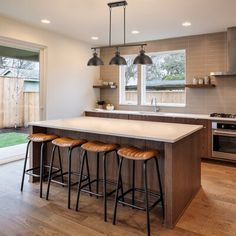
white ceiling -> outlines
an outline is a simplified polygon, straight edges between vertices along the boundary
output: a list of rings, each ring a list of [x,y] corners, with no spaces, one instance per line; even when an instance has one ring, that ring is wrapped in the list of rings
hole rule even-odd
[[[235,14],[236,6],[236,0],[128,0],[127,13],[127,42],[138,42],[157,39],[175,37],[198,34],[225,31],[227,27],[236,26],[236,18]],[[91,44],[108,45],[109,9],[106,3],[116,1],[98,0],[0,0],[0,14],[36,26],[61,33],[65,35],[85,41]],[[112,31],[112,43],[123,43],[123,8],[113,8],[112,15]],[[43,25],[40,21],[43,17],[51,20],[51,25]],[[181,25],[185,21],[190,21],[193,26],[185,28]],[[139,30],[141,34],[135,35],[130,34],[131,30]],[[95,42],[91,40],[91,36],[98,36],[99,40]]]

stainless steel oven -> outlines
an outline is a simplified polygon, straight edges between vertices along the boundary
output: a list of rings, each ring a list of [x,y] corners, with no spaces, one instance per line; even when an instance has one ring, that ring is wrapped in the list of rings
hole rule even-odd
[[[225,160],[236,161],[236,121],[234,125],[234,123],[220,122],[212,122],[212,157],[215,158],[223,159]]]

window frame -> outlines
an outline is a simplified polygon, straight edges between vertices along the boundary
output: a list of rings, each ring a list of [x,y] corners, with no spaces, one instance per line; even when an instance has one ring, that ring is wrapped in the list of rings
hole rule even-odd
[[[141,65],[141,106],[152,106],[151,104],[147,103],[146,102],[146,82],[145,77],[146,67],[145,65]],[[184,62],[185,74],[184,72],[185,81],[186,83],[186,49],[178,49],[176,50],[172,50],[155,52],[147,53],[148,56],[156,55],[161,54],[170,53],[170,54],[178,52],[184,52],[185,56],[185,64]],[[162,103],[158,102],[157,105],[161,107],[186,107],[186,91],[185,89],[184,96],[184,103]]]
[[[126,102],[125,99],[125,82],[123,78],[125,78],[124,72],[125,72],[124,66],[119,66],[119,105],[137,106],[138,105],[139,95],[139,88],[138,90],[139,82],[139,72],[138,65],[136,65],[137,67],[137,101],[135,102],[130,102],[132,101]],[[128,55],[124,55],[124,58],[131,58],[136,59],[134,58],[138,55],[134,54],[130,54]]]

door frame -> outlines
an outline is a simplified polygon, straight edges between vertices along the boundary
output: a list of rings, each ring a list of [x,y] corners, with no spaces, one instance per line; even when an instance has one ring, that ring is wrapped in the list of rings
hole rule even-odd
[[[45,120],[46,118],[46,113],[47,109],[46,104],[46,74],[47,76],[46,69],[47,50],[47,46],[42,45],[30,42],[20,40],[6,37],[0,36],[0,45],[11,47],[13,47],[19,49],[27,50],[35,52],[39,52],[39,78],[40,84],[39,82],[40,89],[39,96],[39,119],[41,120]]]

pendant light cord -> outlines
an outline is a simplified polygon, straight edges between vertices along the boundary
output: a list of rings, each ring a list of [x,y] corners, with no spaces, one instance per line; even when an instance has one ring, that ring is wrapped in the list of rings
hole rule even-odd
[[[112,9],[110,6],[110,14],[109,18],[110,16],[109,23],[109,46],[111,46],[111,17]]]
[[[126,8],[124,5],[124,46],[126,43]]]

